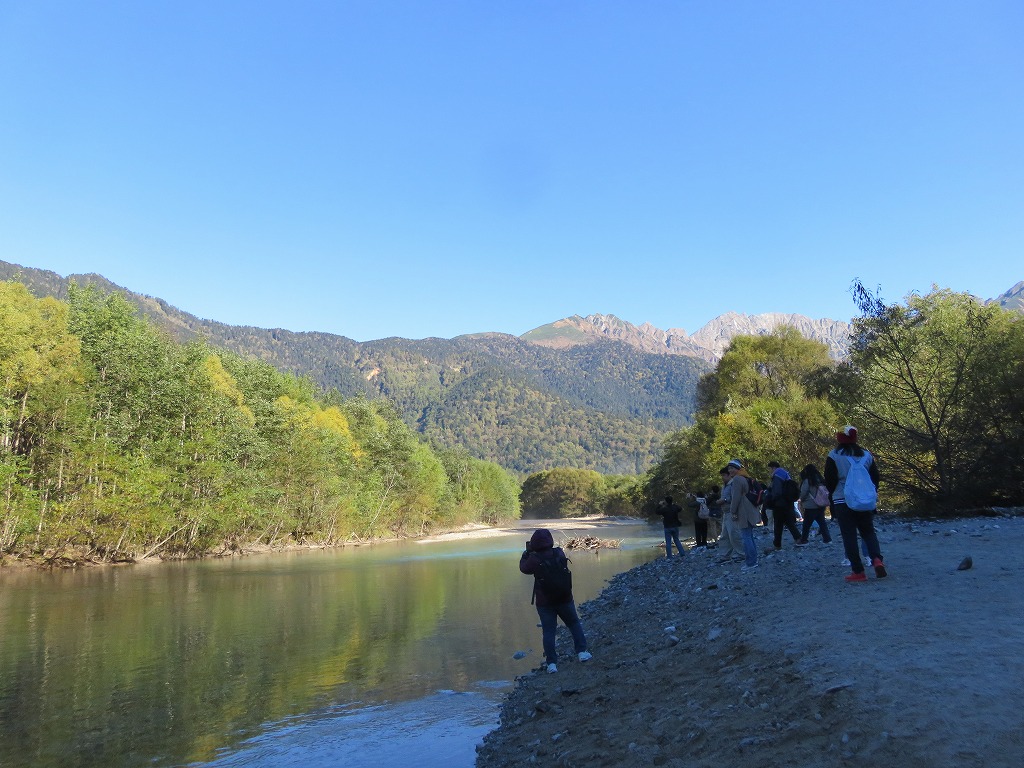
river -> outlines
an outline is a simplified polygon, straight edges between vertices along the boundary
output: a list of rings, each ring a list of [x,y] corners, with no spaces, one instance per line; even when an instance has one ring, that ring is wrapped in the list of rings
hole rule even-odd
[[[536,523],[523,522],[504,536],[424,543],[411,541],[190,562],[45,572],[20,569],[0,572],[0,766],[344,766],[351,768],[392,764],[457,768],[474,764],[476,743],[496,724],[501,698],[516,676],[537,667],[542,657],[537,616],[529,600],[533,580],[517,572],[519,552]],[[661,527],[613,523],[594,529],[553,528],[557,540],[576,532],[623,540],[622,548],[571,553],[577,603],[595,596],[613,575],[657,556]]]

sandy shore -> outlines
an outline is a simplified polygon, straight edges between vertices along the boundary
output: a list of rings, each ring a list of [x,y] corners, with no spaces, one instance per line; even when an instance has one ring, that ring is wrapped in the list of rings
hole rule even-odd
[[[648,521],[639,518],[598,516],[536,520],[520,520],[503,527],[493,527],[480,524],[468,524],[459,530],[417,539],[417,543],[430,543],[477,538],[488,538],[509,535],[519,535],[524,532],[531,532],[538,528],[548,528],[555,532],[564,529],[593,531],[603,529],[612,529],[618,525],[645,525]]]
[[[558,674],[533,673],[520,677],[502,709],[500,727],[487,736],[477,755],[479,768],[504,768],[526,764],[560,766],[705,766],[719,768],[761,768],[765,766],[884,766],[888,768],[995,767],[1024,765],[1024,517],[1004,517],[935,522],[879,519],[878,529],[890,576],[848,585],[838,533],[830,546],[816,539],[807,547],[795,548],[787,535],[782,552],[763,555],[759,569],[743,575],[737,565],[718,565],[716,551],[692,552],[682,561],[660,559],[616,577],[599,597],[579,607],[595,658],[583,665],[574,660],[568,635],[559,629],[560,668]],[[969,570],[956,569],[967,554],[974,563]],[[760,535],[760,547],[771,551],[770,536]]]

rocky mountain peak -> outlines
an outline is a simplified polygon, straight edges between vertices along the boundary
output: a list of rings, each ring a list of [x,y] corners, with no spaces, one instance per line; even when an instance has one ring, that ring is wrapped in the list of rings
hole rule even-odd
[[[1024,281],[1020,281],[1011,288],[996,298],[991,300],[992,303],[996,303],[1005,308],[1020,311],[1024,311]]]
[[[747,315],[730,311],[712,320],[691,336],[683,328],[660,329],[648,322],[636,326],[613,315],[593,314],[583,317],[576,315],[532,330],[521,337],[528,342],[554,348],[564,348],[609,339],[621,341],[649,353],[693,356],[715,364],[734,336],[741,335],[756,335],[770,332],[781,325],[792,325],[806,336],[824,342],[834,358],[845,355],[849,326],[846,322],[827,319],[813,319],[802,315],[778,313]]]

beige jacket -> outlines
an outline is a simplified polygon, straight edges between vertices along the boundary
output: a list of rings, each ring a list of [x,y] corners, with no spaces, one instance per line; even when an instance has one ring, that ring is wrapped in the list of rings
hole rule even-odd
[[[755,527],[761,520],[757,510],[746,495],[749,490],[749,482],[743,475],[737,474],[729,481],[730,493],[730,514],[738,518],[736,523],[739,528]]]

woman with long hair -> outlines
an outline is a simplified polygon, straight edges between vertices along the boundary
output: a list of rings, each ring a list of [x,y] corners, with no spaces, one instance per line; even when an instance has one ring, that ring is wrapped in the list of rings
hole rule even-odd
[[[808,544],[808,538],[813,524],[817,521],[821,538],[824,543],[831,543],[832,539],[830,530],[825,518],[825,511],[829,503],[828,492],[824,478],[814,464],[807,464],[800,473],[801,480],[799,502],[803,519],[802,534],[796,546],[804,546]]]
[[[858,533],[868,549],[869,564],[873,567],[877,578],[885,578],[887,574],[873,522],[877,505],[879,477],[877,465],[872,454],[858,444],[858,430],[849,424],[836,434],[837,445],[826,458],[824,477],[830,493],[832,510],[837,519],[845,550],[852,572],[844,578],[851,583],[867,581],[865,566],[858,548]]]

